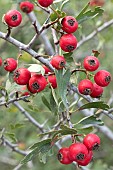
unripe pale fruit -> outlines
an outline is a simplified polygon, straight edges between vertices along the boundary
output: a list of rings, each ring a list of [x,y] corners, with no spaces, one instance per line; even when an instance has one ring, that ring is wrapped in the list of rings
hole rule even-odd
[[[53,0],[38,0],[38,2],[41,6],[46,8],[46,7],[50,6],[53,2]]]
[[[93,83],[88,79],[83,79],[85,80],[81,80],[78,85],[78,89],[80,93],[86,95],[90,95],[93,91]]]
[[[97,72],[94,77],[94,82],[95,80],[96,84],[103,87],[108,86],[111,81],[112,77],[111,79],[111,75],[108,71],[104,70],[101,70]]]
[[[16,27],[19,26],[22,20],[22,16],[20,12],[16,10],[11,10],[7,12],[4,16],[4,20],[8,26],[12,27]]]
[[[64,57],[62,56],[59,55],[55,56],[52,58],[50,64],[51,62],[52,66],[58,70],[63,69],[65,67],[66,61]]]
[[[10,72],[14,71],[17,67],[17,60],[16,60],[13,58],[6,58],[8,59],[4,60],[4,68],[5,70]]]
[[[77,45],[77,41],[76,37],[72,34],[65,34],[62,36],[61,37],[59,41],[59,44],[62,50],[66,52],[70,52],[74,50],[75,48],[76,50]]]
[[[31,13],[29,12],[33,11],[34,7],[34,3],[33,5],[32,3],[28,1],[25,1],[20,3],[20,8],[23,12],[27,13]]]
[[[55,75],[49,75],[48,78],[48,80],[51,85],[54,89],[57,88],[57,84],[56,77]]]
[[[61,22],[62,26],[62,30],[66,32],[67,33],[74,33],[78,28],[78,23],[74,17],[72,16],[67,16],[63,18]]]
[[[95,83],[93,85],[93,92],[89,95],[93,98],[98,98],[102,96],[103,91],[103,87],[99,86]]]

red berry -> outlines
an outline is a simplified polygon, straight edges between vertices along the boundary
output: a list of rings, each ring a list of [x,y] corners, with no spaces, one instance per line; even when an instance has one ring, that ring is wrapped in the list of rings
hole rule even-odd
[[[59,44],[62,50],[66,52],[70,52],[74,50],[75,48],[76,50],[77,45],[77,41],[76,37],[72,34],[64,34],[60,39],[60,40]]]
[[[59,55],[55,56],[52,58],[50,64],[51,62],[52,66],[58,70],[63,69],[65,67],[66,61],[64,57],[62,56]]]
[[[87,134],[83,140],[84,145],[89,149],[87,150],[94,150],[98,149],[98,148],[100,144],[100,140],[99,136],[98,136],[95,134],[88,134],[88,136]]]
[[[51,85],[54,89],[57,88],[57,84],[56,77],[55,75],[49,75],[48,78],[48,80]]]
[[[94,79],[97,85],[102,86],[103,87],[108,86],[111,81],[111,75],[108,71],[104,70],[101,70],[99,71],[95,74]]]
[[[69,148],[69,155],[68,155],[70,160],[78,162],[76,161],[80,160],[78,161],[83,160],[86,158],[86,157],[88,153],[88,150],[86,146],[82,143],[76,143],[72,144]]]
[[[8,59],[4,60],[4,68],[5,70],[10,72],[14,71],[17,67],[17,60],[16,60],[13,58],[6,58]]]
[[[69,152],[69,148],[65,147],[66,148],[61,148],[58,153],[57,155],[58,159],[60,162],[60,163],[65,164],[71,164],[73,161],[70,160],[68,156]]]
[[[84,59],[83,64],[85,69],[89,71],[93,71],[97,70],[100,64],[98,58],[94,56],[88,56]]]
[[[93,85],[93,92],[89,95],[94,98],[98,98],[101,97],[101,96],[103,92],[103,87],[99,86],[95,83]]]
[[[78,89],[80,93],[86,95],[90,95],[92,93],[93,89],[93,83],[88,79],[83,79],[85,80],[81,80],[78,85]]]
[[[28,90],[32,93],[37,93],[45,89],[45,88],[47,84],[47,82],[44,76],[36,74],[34,75],[30,78],[28,86]]]
[[[22,16],[20,12],[16,10],[12,10],[8,11],[4,16],[4,19],[8,26],[12,27],[16,27],[16,26],[20,25],[20,24],[22,20]]]
[[[90,6],[103,6],[105,4],[105,0],[90,0]]]
[[[21,2],[20,4],[20,8],[23,12],[28,13],[30,13],[32,10],[33,12],[34,6],[35,5],[28,1],[24,1],[26,2]]]
[[[78,23],[74,17],[70,16],[67,16],[63,18],[61,22],[62,26],[62,30],[66,32],[67,33],[73,33],[77,30],[78,26]]]
[[[93,157],[93,152],[91,151],[90,150],[88,154],[87,154],[85,159],[83,160],[79,160],[77,161],[78,165],[84,166],[88,165],[91,161]]]
[[[2,58],[0,56],[0,66],[2,66]]]
[[[43,65],[44,71],[45,69],[45,74],[47,74],[52,71],[47,67],[48,66]]]
[[[20,85],[24,85],[28,84],[29,80],[31,76],[31,74],[29,70],[25,68],[21,68],[17,69],[14,73],[14,77],[13,77],[15,82]]]
[[[42,7],[46,7],[50,6],[53,2],[53,0],[38,0],[38,2]]]

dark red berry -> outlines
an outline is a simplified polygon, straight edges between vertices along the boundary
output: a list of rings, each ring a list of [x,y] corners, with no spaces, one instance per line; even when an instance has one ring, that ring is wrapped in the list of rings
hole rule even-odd
[[[4,68],[5,70],[10,72],[14,71],[17,67],[17,60],[16,60],[13,58],[6,58],[8,59],[4,60]]]
[[[73,33],[77,30],[78,26],[78,23],[74,17],[70,16],[67,16],[63,18],[61,22],[62,26],[62,30],[66,32],[67,33]]]
[[[38,2],[42,7],[46,7],[50,6],[53,2],[53,0],[38,0]]]
[[[58,159],[60,162],[60,163],[65,164],[71,164],[73,161],[70,160],[68,156],[69,152],[69,148],[65,147],[66,148],[61,148],[58,153],[57,155]]]
[[[55,56],[52,58],[50,64],[51,62],[52,66],[58,70],[63,69],[65,67],[66,61],[64,57],[62,56],[59,55]]]
[[[93,85],[93,92],[89,95],[93,98],[98,98],[102,96],[103,91],[103,87],[99,86],[95,83]]]
[[[81,80],[78,85],[78,89],[80,93],[86,95],[90,95],[93,91],[93,83],[88,79],[83,79],[85,80]]]
[[[97,70],[100,64],[98,58],[94,56],[88,56],[84,59],[83,64],[85,69],[89,71],[93,71]]]
[[[20,4],[20,8],[23,12],[28,13],[30,13],[32,10],[33,12],[34,6],[35,5],[28,1],[24,1],[26,2],[21,2]]]
[[[87,154],[85,159],[83,160],[79,160],[77,161],[78,165],[84,166],[88,165],[91,161],[93,157],[93,152],[91,151],[89,151],[88,154]]]
[[[87,134],[83,140],[84,145],[89,149],[87,150],[94,150],[98,149],[100,144],[100,140],[99,136],[98,136],[95,134],[88,134],[88,136]]]
[[[94,79],[97,85],[102,86],[103,87],[108,86],[111,81],[111,75],[108,71],[104,70],[101,70],[99,71],[95,74]]]
[[[64,34],[60,39],[59,44],[62,50],[66,52],[70,52],[74,50],[75,48],[76,50],[77,45],[77,41],[76,37],[72,34]]]
[[[0,66],[2,66],[2,58],[0,56]]]
[[[52,71],[46,66],[44,64],[42,67],[44,68],[45,72],[45,74],[47,74]]]
[[[19,24],[20,26],[20,24],[22,20],[22,16],[20,12],[16,10],[12,10],[8,11],[4,16],[4,19],[8,26],[13,27],[17,27]]]
[[[37,74],[34,75],[30,78],[28,86],[28,90],[32,93],[37,93],[45,89],[45,88],[47,84],[47,82],[44,76]]]
[[[74,161],[83,160],[85,159],[88,153],[88,149],[86,147],[83,143],[76,143],[72,144],[69,148],[69,155],[68,155],[70,160]]]
[[[57,84],[56,77],[55,75],[49,75],[48,77],[48,81],[54,89],[57,88]]]
[[[31,74],[29,70],[25,68],[21,68],[17,69],[14,73],[14,77],[13,77],[15,82],[20,85],[24,85],[28,84],[29,80],[31,76]]]

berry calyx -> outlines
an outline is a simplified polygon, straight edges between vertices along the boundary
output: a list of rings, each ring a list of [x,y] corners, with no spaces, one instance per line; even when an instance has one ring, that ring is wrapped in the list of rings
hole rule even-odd
[[[88,134],[88,136],[87,134],[83,140],[84,145],[89,149],[87,150],[94,150],[98,149],[100,144],[100,140],[99,136],[98,136],[95,134]]]
[[[81,80],[78,85],[78,89],[80,93],[86,95],[90,95],[93,91],[93,87],[94,89],[93,84],[89,79],[83,79],[85,80]]]
[[[55,75],[49,75],[48,77],[48,81],[54,89],[57,88],[57,84],[56,77]]]
[[[87,154],[85,159],[83,160],[79,160],[77,161],[78,165],[84,166],[88,165],[91,161],[93,157],[93,152],[91,151],[89,151],[88,154]]]
[[[76,37],[72,34],[65,34],[60,38],[59,43],[59,44],[62,50],[66,52],[70,52],[74,50],[75,48],[76,50],[77,45],[77,41]]]
[[[63,69],[65,67],[66,61],[64,57],[62,56],[59,55],[55,56],[52,58],[50,64],[51,62],[52,66],[58,70]]]
[[[93,71],[97,70],[100,64],[98,58],[94,56],[89,56],[85,57],[85,58],[83,62],[83,65],[86,70],[89,71]]]
[[[62,30],[66,32],[67,33],[74,33],[78,28],[78,23],[74,17],[70,16],[67,16],[63,18],[61,22],[62,26]]]
[[[82,143],[75,143],[71,145],[70,144],[69,150],[69,154],[68,155],[70,160],[78,162],[76,161],[80,160],[84,160],[86,157],[88,153],[88,150],[86,146]]]
[[[15,70],[13,78],[16,83],[20,85],[24,85],[28,84],[29,80],[31,76],[31,74],[29,70],[25,68],[20,68],[16,70]]]
[[[69,159],[68,155],[69,153],[69,148],[67,147],[63,148],[61,148],[58,152],[57,156],[59,161],[61,162],[59,163],[66,164],[71,164],[73,161]]]
[[[0,56],[0,66],[2,66],[2,58]]]
[[[108,71],[104,70],[101,70],[97,72],[94,77],[94,82],[95,80],[96,84],[103,87],[108,86],[111,81],[112,77],[111,79],[111,75]]]
[[[19,24],[20,26],[20,24],[22,20],[22,16],[20,12],[16,10],[11,10],[7,12],[4,16],[4,20],[7,25],[11,27],[17,27]]]
[[[44,64],[42,67],[44,68],[45,72],[45,74],[47,74],[52,71],[46,66]]]
[[[99,86],[95,83],[93,85],[93,92],[89,95],[93,98],[98,98],[102,96],[103,91],[103,87]]]
[[[38,2],[42,7],[46,7],[50,6],[53,2],[53,0],[38,0]]]
[[[23,12],[28,13],[30,13],[32,10],[33,12],[34,6],[35,5],[28,1],[24,1],[26,2],[21,2],[20,4],[20,8]]]
[[[37,93],[45,89],[46,85],[47,85],[47,81],[46,81],[45,77],[40,74],[41,75],[38,74],[33,75],[31,78],[30,78],[28,86],[28,90],[32,93]]]
[[[13,58],[6,58],[8,59],[4,60],[4,68],[5,70],[10,72],[14,71],[17,67],[17,60],[16,60]]]

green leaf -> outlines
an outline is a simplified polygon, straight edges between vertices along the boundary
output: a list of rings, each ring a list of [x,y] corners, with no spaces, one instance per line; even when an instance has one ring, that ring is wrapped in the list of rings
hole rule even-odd
[[[50,103],[51,111],[55,114],[59,113],[58,112],[58,105],[57,105],[55,100],[53,96],[53,94],[54,93],[50,92]]]
[[[68,52],[70,53],[65,53],[63,54],[66,60],[66,62],[70,62],[68,63],[73,62],[73,56],[72,58],[73,52]]]
[[[77,129],[77,133],[80,134],[88,134],[92,132],[94,130],[92,126],[88,127],[82,128]]]
[[[56,9],[56,11],[51,14],[50,17],[51,21],[55,21],[58,17],[59,14],[60,18],[62,18],[66,16],[66,13],[61,11],[62,10]]]
[[[51,107],[50,104],[44,95],[42,93],[42,100],[46,107],[51,111]]]
[[[14,143],[18,141],[17,140],[14,133],[6,132],[5,135],[9,137]]]
[[[94,11],[91,10],[91,9],[87,11],[85,10],[87,10],[89,6],[89,2],[82,10],[78,16],[76,18],[79,24],[89,19],[96,18],[94,17],[99,16],[103,14],[104,10],[100,7],[95,7]]]
[[[70,1],[68,0],[63,0],[62,4],[61,5],[60,10],[62,10],[65,5]]]
[[[100,102],[94,102],[88,103],[80,107],[78,110],[82,110],[92,108],[96,108],[106,110],[110,109],[109,108],[109,106],[102,101],[98,101]]]
[[[21,123],[16,123],[18,124],[10,124],[10,128],[13,130],[19,128],[21,128],[25,125]]]

